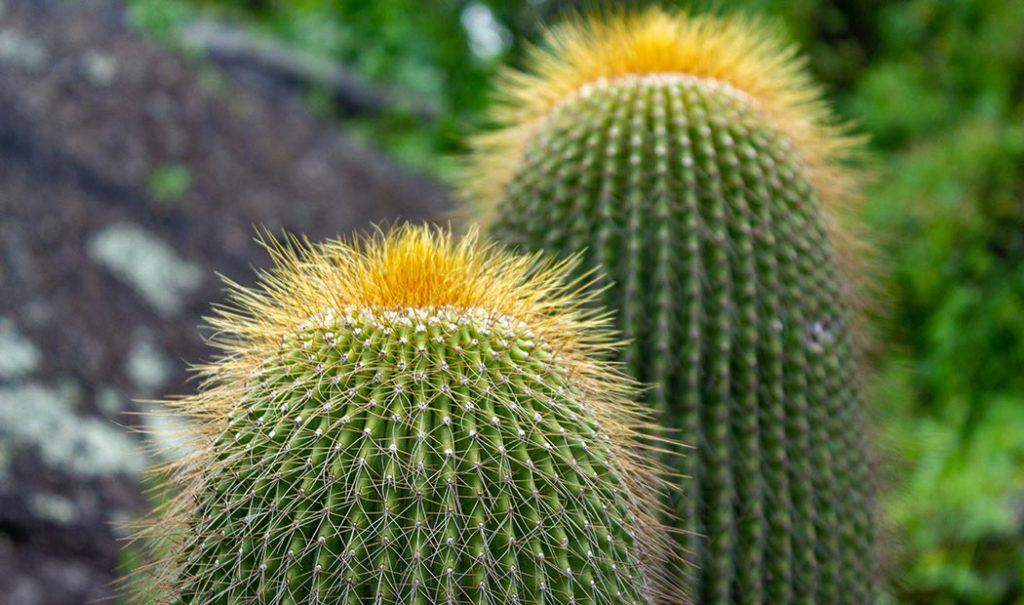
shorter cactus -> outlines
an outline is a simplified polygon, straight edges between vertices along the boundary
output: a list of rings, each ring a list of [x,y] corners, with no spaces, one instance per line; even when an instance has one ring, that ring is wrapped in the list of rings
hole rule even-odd
[[[603,320],[584,310],[583,300],[564,280],[573,263],[543,264],[535,257],[512,257],[477,244],[473,235],[454,245],[448,235],[425,228],[406,228],[353,245],[335,241],[316,247],[270,245],[278,269],[262,276],[262,289],[233,288],[233,304],[212,321],[226,356],[203,369],[205,380],[199,393],[172,405],[200,422],[198,454],[178,467],[175,478],[182,491],[141,535],[157,539],[168,553],[149,582],[160,603],[524,603],[651,603],[670,592],[659,569],[666,540],[654,517],[657,481],[633,437],[641,419],[629,396],[630,382],[593,357],[608,341]]]

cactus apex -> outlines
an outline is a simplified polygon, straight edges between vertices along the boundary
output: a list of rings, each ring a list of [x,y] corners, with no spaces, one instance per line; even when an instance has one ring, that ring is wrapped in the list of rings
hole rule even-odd
[[[525,71],[507,69],[501,77],[492,118],[500,129],[476,136],[471,145],[474,151],[459,181],[465,198],[481,206],[476,214],[488,224],[528,145],[559,106],[622,79],[654,76],[695,78],[725,87],[747,98],[765,114],[765,123],[772,124],[793,146],[826,207],[847,207],[855,197],[858,178],[844,165],[859,143],[821,101],[822,91],[812,80],[795,48],[783,40],[777,29],[749,16],[697,16],[654,7],[638,13],[616,12],[593,18],[578,17],[548,30],[542,44],[529,50]]]
[[[680,602],[678,589],[667,582],[662,566],[673,564],[667,531],[657,520],[659,494],[666,484],[637,435],[648,428],[632,382],[595,354],[614,342],[605,316],[592,312],[584,282],[572,279],[576,261],[547,262],[538,255],[516,256],[480,242],[474,231],[456,242],[446,229],[407,225],[349,241],[336,240],[314,245],[299,239],[262,238],[275,264],[252,289],[229,282],[229,300],[209,320],[221,358],[197,368],[202,381],[197,394],[167,403],[173,413],[193,420],[193,455],[166,468],[176,495],[144,522],[136,537],[152,547],[154,561],[125,584],[143,602],[175,603],[346,602],[433,602],[468,603],[506,593],[511,602],[567,602],[600,589],[600,603],[620,590],[626,603]]]
[[[592,353],[615,345],[608,318],[590,311],[594,296],[588,289],[587,277],[572,279],[578,260],[546,261],[542,254],[510,255],[494,245],[481,242],[476,228],[472,228],[457,242],[446,228],[406,225],[387,231],[382,230],[348,241],[338,239],[315,245],[293,237],[281,242],[266,234],[260,241],[270,253],[275,269],[259,273],[260,288],[250,289],[226,280],[233,301],[220,309],[210,322],[219,334],[243,337],[217,343],[230,352],[247,356],[277,347],[283,337],[294,333],[304,322],[325,309],[371,309],[376,310],[443,309],[478,312],[517,320],[563,350],[568,361],[581,360]],[[625,393],[630,388],[617,386],[619,377],[608,377],[603,388]],[[578,369],[589,375],[585,366]]]

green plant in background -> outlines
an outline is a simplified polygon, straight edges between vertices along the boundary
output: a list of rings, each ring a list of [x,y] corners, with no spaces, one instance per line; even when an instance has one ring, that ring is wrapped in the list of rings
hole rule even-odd
[[[159,202],[165,204],[173,204],[187,194],[191,187],[191,176],[187,167],[179,165],[164,165],[153,169],[148,178],[148,188],[151,195]]]
[[[198,423],[197,455],[178,464],[174,482],[180,493],[140,536],[154,539],[165,558],[154,566],[142,596],[168,603],[547,603],[554,604],[679,602],[665,578],[668,538],[653,516],[660,484],[633,435],[643,422],[628,379],[595,358],[609,343],[603,320],[584,308],[588,295],[566,281],[574,266],[505,255],[468,237],[458,244],[442,231],[410,227],[349,244],[337,241],[313,247],[294,242],[269,246],[277,269],[262,275],[259,289],[233,288],[232,302],[212,321],[225,356],[204,368],[200,392],[170,405]]]
[[[173,41],[179,30],[193,17],[188,4],[180,2],[165,2],[161,0],[127,0],[127,15],[132,22],[156,39],[167,42]]]
[[[467,196],[480,200],[494,237],[517,247],[570,255],[586,248],[585,264],[607,272],[601,302],[617,312],[618,325],[630,343],[620,358],[633,376],[652,387],[646,400],[683,441],[697,447],[681,470],[692,479],[674,511],[692,533],[687,543],[701,572],[690,581],[699,603],[872,603],[879,578],[874,563],[874,499],[848,291],[852,273],[842,271],[836,240],[852,246],[837,233],[838,208],[848,201],[854,177],[840,166],[851,145],[833,126],[815,88],[790,51],[764,28],[741,21],[674,15],[654,10],[636,16],[570,24],[554,29],[545,46],[532,55],[527,71],[506,74],[495,118],[505,128],[480,137],[465,179]]]
[[[941,138],[907,145],[869,201],[867,216],[882,235],[891,267],[889,287],[894,303],[885,327],[893,350],[884,360],[885,379],[879,386],[877,400],[900,403],[880,409],[888,442],[897,453],[897,475],[887,509],[890,516],[905,534],[904,570],[898,589],[905,602],[942,605],[967,604],[1003,605],[1024,599],[1024,397],[1024,172],[1024,104],[1001,97],[989,86],[986,92],[1006,107],[954,119],[952,126],[930,126],[948,134]],[[1024,18],[1017,19],[1016,30],[993,18],[977,35],[995,47],[1008,29],[1024,36]],[[927,100],[929,84],[912,93]],[[973,94],[964,94],[962,104],[970,107]],[[901,146],[894,132],[890,145]],[[950,102],[939,97],[923,103]]]

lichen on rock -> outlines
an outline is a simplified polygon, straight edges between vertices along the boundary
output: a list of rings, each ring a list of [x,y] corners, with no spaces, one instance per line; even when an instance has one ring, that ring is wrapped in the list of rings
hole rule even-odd
[[[111,422],[77,414],[74,409],[76,394],[74,388],[52,388],[36,383],[0,388],[0,442],[6,441],[15,447],[33,447],[47,466],[81,478],[94,478],[116,475],[138,476],[144,468],[145,458],[138,453],[142,450],[135,440]]]
[[[0,316],[0,380],[15,381],[31,375],[39,366],[41,359],[41,354],[37,346],[19,332],[12,319]]]
[[[202,274],[198,267],[181,258],[174,250],[155,235],[137,225],[129,223],[116,223],[108,226],[93,236],[88,245],[88,253],[93,260],[102,265],[118,278],[134,288],[147,303],[163,316],[172,316],[178,313],[191,295],[202,283]]]

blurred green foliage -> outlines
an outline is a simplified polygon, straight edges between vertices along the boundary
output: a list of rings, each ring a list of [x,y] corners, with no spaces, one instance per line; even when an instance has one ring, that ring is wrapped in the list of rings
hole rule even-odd
[[[151,195],[159,202],[165,204],[173,204],[186,195],[191,187],[191,175],[187,167],[175,164],[173,165],[161,165],[152,170],[148,178],[148,189]]]
[[[789,0],[711,0],[690,3],[664,2],[704,11],[746,11],[775,18],[809,55],[811,68],[826,85],[839,111],[870,137],[875,180],[862,213],[870,237],[877,244],[884,312],[875,325],[882,347],[872,399],[886,456],[886,515],[892,526],[893,602],[920,604],[1024,604],[1024,7],[1019,0]],[[557,13],[578,7],[550,0],[195,0],[189,10],[244,20],[254,28],[304,50],[339,61],[374,84],[392,87],[435,107],[441,117],[429,123],[399,110],[380,117],[345,119],[344,126],[365,141],[421,169],[446,178],[467,134],[481,126],[493,76],[502,63],[517,64],[524,48]],[[135,20],[164,35],[188,15],[163,0],[130,0]]]

